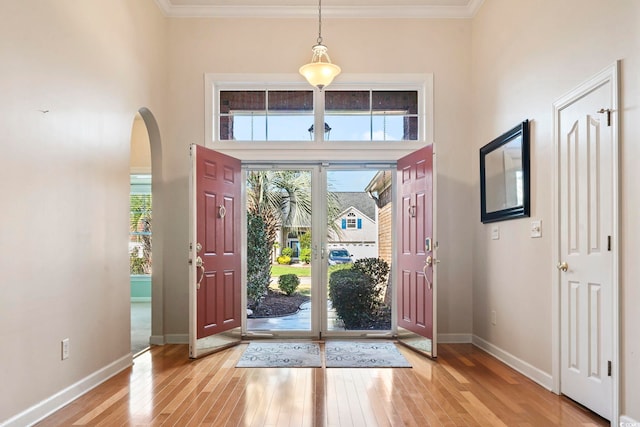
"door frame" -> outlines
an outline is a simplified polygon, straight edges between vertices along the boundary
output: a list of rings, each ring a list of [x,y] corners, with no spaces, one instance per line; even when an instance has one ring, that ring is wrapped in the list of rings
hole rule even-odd
[[[243,309],[247,306],[247,201],[246,183],[248,171],[275,170],[299,170],[308,171],[311,175],[312,205],[315,211],[323,207],[316,204],[322,204],[322,198],[318,193],[320,185],[320,164],[316,162],[293,161],[289,162],[280,162],[276,161],[268,162],[246,160],[241,162],[242,166],[241,183],[242,181],[241,198],[241,253],[242,264],[241,269],[242,276],[241,281],[241,299]],[[244,310],[241,319],[241,330],[242,336],[248,339],[268,338],[279,339],[297,338],[308,339],[317,339],[320,335],[320,321],[314,310],[323,309],[313,302],[321,296],[317,283],[320,276],[321,259],[314,255],[311,261],[311,295],[312,307],[310,330],[248,330],[248,324],[246,310]],[[312,233],[312,247],[320,247],[319,237],[320,233]],[[312,231],[319,223],[320,216],[313,214],[311,227]],[[326,302],[320,305],[326,306]]]
[[[552,255],[554,262],[560,259],[560,148],[559,121],[561,111],[596,88],[604,84],[610,83],[612,90],[611,122],[612,130],[612,205],[612,275],[611,298],[612,350],[612,368],[611,425],[619,425],[619,376],[620,368],[619,345],[619,239],[619,97],[619,89],[618,85],[620,61],[616,61],[553,103],[553,123],[554,127],[553,148],[554,179],[553,194],[553,202]],[[560,271],[553,265],[552,272],[552,391],[557,394],[561,394],[561,326]]]
[[[393,299],[391,329],[382,331],[334,331],[328,329],[327,318],[327,304],[328,300],[326,296],[328,267],[326,260],[327,252],[327,243],[326,236],[328,227],[324,216],[315,214],[312,218],[312,230],[319,230],[311,234],[313,253],[311,264],[312,272],[312,282],[311,299],[320,302],[312,303],[312,309],[321,311],[319,315],[312,311],[310,331],[248,331],[246,313],[242,315],[242,336],[249,338],[326,338],[352,338],[356,337],[379,338],[391,338],[397,335],[397,308],[395,302],[397,298],[397,285],[392,288]],[[397,177],[395,173],[396,161],[369,161],[323,162],[313,161],[267,162],[246,160],[242,162],[242,182],[246,184],[246,173],[250,170],[308,170],[312,177],[312,203],[316,212],[326,212],[327,186],[327,172],[333,170],[392,170],[392,198],[394,205],[397,201]],[[242,303],[245,308],[247,301],[246,286],[246,263],[247,213],[245,207],[241,211],[242,271]],[[435,158],[434,156],[433,183],[433,221],[435,229],[436,222],[435,185]],[[392,247],[392,264],[397,262],[397,251],[395,241]],[[246,207],[246,187],[243,183],[241,203]],[[395,230],[397,222],[395,208],[392,212],[392,229]],[[397,283],[397,272],[392,268],[390,272],[392,283]],[[435,282],[437,269],[434,264],[433,280],[434,284],[434,313],[435,311]],[[437,241],[434,229],[434,256],[437,252]],[[434,315],[434,332],[436,325],[436,320]],[[435,347],[435,336],[432,343]]]

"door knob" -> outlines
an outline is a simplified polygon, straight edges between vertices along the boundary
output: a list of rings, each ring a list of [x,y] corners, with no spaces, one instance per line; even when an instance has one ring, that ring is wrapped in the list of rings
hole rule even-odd
[[[568,264],[565,262],[559,262],[557,265],[558,270],[565,272],[568,270]]]

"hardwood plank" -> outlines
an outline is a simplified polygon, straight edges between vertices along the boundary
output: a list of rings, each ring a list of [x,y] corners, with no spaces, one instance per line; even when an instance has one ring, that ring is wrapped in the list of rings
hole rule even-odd
[[[247,343],[194,361],[189,359],[186,345],[168,345],[154,348],[135,359],[134,365],[40,422],[38,426],[100,425],[107,426],[151,425],[200,426],[312,426],[316,427],[379,426],[485,426],[489,425],[532,426],[607,426],[608,422],[568,399],[551,393],[471,344],[444,344],[439,346],[439,358],[434,362],[402,346],[398,347],[414,368],[234,368]]]

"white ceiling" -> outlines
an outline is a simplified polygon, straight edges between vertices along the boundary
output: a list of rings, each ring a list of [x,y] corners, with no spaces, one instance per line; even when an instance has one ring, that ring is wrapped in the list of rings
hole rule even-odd
[[[324,0],[322,6],[322,15],[328,17],[345,18],[469,18],[475,15],[484,0]],[[166,16],[175,17],[316,17],[318,12],[318,0],[154,0]]]

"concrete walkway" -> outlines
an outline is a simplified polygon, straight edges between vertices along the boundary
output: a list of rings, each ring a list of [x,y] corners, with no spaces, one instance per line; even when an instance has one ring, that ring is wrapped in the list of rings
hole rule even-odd
[[[247,331],[265,331],[269,330],[276,331],[311,331],[311,301],[307,301],[301,305],[300,310],[294,314],[286,316],[266,318],[247,318]],[[328,313],[329,329],[333,330],[337,329],[344,330],[341,326],[335,327],[339,322],[336,317],[335,311],[331,307],[331,302],[328,300]]]

